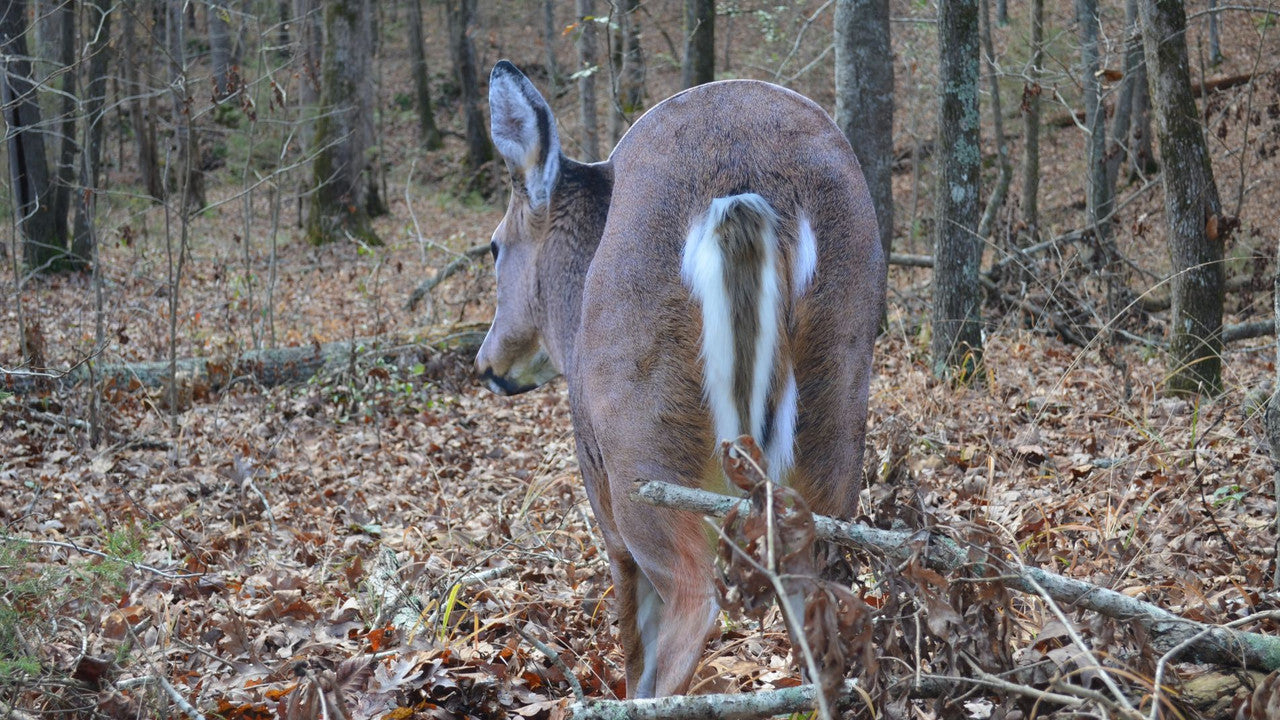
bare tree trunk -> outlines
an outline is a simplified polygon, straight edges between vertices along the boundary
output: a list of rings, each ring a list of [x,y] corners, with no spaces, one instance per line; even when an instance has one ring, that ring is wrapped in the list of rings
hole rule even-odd
[[[54,54],[59,80],[58,151],[52,209],[56,235],[65,248],[71,207],[71,197],[76,183],[77,123],[77,66],[75,58],[76,40],[76,21],[75,2],[60,2],[52,9],[50,19],[56,45]]]
[[[30,59],[25,36],[26,24],[26,3],[19,0],[8,2],[0,11],[0,49],[3,53],[3,72],[0,76],[0,100],[6,126],[12,200],[19,229],[23,237],[23,258],[27,269],[42,272],[52,267],[63,254],[65,238],[59,238],[52,208],[53,188],[46,159],[40,106],[36,99]]]
[[[1008,4],[1007,0],[997,0],[996,5],[996,19],[997,23],[1004,25],[1008,23]]]
[[[619,50],[620,58],[616,98],[617,106],[611,114],[611,139],[613,146],[617,143],[636,116],[644,110],[644,89],[646,69],[641,43],[638,12],[640,0],[618,0]]]
[[[1141,37],[1137,14],[1137,0],[1126,0],[1126,14],[1124,35],[1125,51],[1123,66],[1123,77],[1118,91],[1107,156],[1107,171],[1108,183],[1114,188],[1118,179],[1120,167],[1128,152],[1128,139],[1131,129],[1133,108],[1135,101],[1135,93],[1139,80],[1137,76],[1139,64],[1143,63]]]
[[[1098,253],[1095,263],[1111,271],[1118,261],[1118,254],[1110,231],[1111,225],[1110,215],[1114,202],[1114,189],[1107,183],[1106,134],[1106,111],[1102,103],[1100,70],[1101,64],[1099,41],[1100,26],[1097,0],[1076,0],[1077,20],[1080,32],[1083,94],[1085,107],[1087,179],[1086,208],[1087,222],[1094,232]]]
[[[149,196],[159,201],[164,199],[164,186],[160,172],[155,121],[156,117],[156,98],[142,84],[140,78],[150,76],[151,50],[155,36],[151,29],[145,25],[139,29],[137,19],[141,12],[131,9],[124,12],[122,38],[124,45],[123,56],[130,59],[122,64],[129,119],[136,144],[139,179]],[[138,36],[139,31],[145,35],[141,40]]]
[[[1030,70],[1031,82],[1023,87],[1024,146],[1022,209],[1022,220],[1029,238],[1034,242],[1039,233],[1038,224],[1038,192],[1040,177],[1040,161],[1039,144],[1041,124],[1041,97],[1042,89],[1039,83],[1043,73],[1043,0],[1030,0],[1030,41],[1031,47]]]
[[[1208,0],[1208,28],[1210,63],[1216,66],[1222,62],[1223,58],[1221,50],[1217,7],[1218,9],[1218,0]]]
[[[423,30],[421,0],[411,0],[408,10],[409,21],[411,53],[419,119],[419,139],[427,150],[436,150],[444,146],[442,136],[435,122],[430,93],[429,72],[425,51],[425,39]]]
[[[1004,133],[1001,98],[999,88],[999,80],[992,35],[988,0],[980,0],[981,6],[982,44],[987,70],[991,101],[991,113],[993,129],[996,140],[998,163],[998,174],[995,187],[990,194],[980,220],[977,232],[980,238],[985,239],[989,236],[997,214],[1004,203],[1011,180],[1012,171],[1009,158],[1008,144]]]
[[[579,33],[576,41],[579,67],[577,72],[578,78],[580,120],[583,129],[581,156],[585,162],[594,162],[600,160],[596,107],[596,84],[595,80],[598,69],[598,60],[596,36],[595,0],[576,0],[576,9]]]
[[[543,25],[544,45],[546,68],[551,88],[551,95],[556,96],[561,83],[561,78],[555,51],[558,35],[555,13],[556,0],[543,0]]]
[[[715,0],[685,0],[685,42],[684,61],[682,67],[682,83],[685,88],[714,81],[715,77],[714,27],[715,15]]]
[[[1139,178],[1154,173],[1158,168],[1153,148],[1150,112],[1151,104],[1147,62],[1144,55],[1137,65],[1134,74],[1134,92],[1131,111],[1127,155],[1130,159],[1129,174],[1131,178]],[[1140,37],[1139,43],[1143,42]]]
[[[982,358],[980,286],[978,279],[983,245],[976,233],[980,210],[980,155],[978,79],[979,71],[979,0],[949,0],[939,5],[940,104],[938,154],[931,353],[934,374],[968,382],[978,376]]]
[[[185,206],[179,210],[185,216],[188,211],[198,209],[205,205],[203,178],[197,134],[192,122],[191,99],[188,84],[189,79],[185,51],[185,0],[167,0],[168,11],[166,20],[167,46],[169,55],[170,85],[175,136],[176,152],[169,169],[170,176],[174,177],[183,197]]]
[[[478,170],[492,159],[492,147],[489,139],[487,126],[481,106],[478,76],[471,32],[474,22],[475,0],[447,0],[446,9],[454,71],[461,89],[462,103],[465,119],[468,166],[473,170]]]
[[[94,0],[88,6],[86,29],[89,35],[88,81],[86,90],[85,119],[87,131],[82,133],[86,146],[82,149],[80,201],[76,203],[74,226],[71,249],[74,262],[86,267],[94,257],[92,220],[98,196],[105,120],[104,108],[107,94],[107,70],[110,53],[112,0]]]
[[[369,222],[368,202],[369,182],[368,152],[373,140],[371,67],[372,39],[370,0],[326,0],[324,22],[328,32],[322,63],[321,113],[315,124],[315,158],[313,162],[313,196],[307,224],[307,240],[316,245],[350,237],[360,242],[380,243]]]
[[[236,89],[231,86],[230,78],[231,54],[231,43],[227,19],[228,10],[225,3],[214,3],[207,6],[212,78],[212,96],[217,103],[233,93]]]
[[[894,226],[894,210],[892,190],[894,83],[890,30],[890,3],[886,0],[838,0],[835,9],[835,48],[836,122],[852,146],[864,170],[879,224],[880,240],[887,259],[891,250]]]
[[[1186,14],[1181,0],[1140,0],[1140,11],[1152,101],[1160,141],[1169,247],[1172,263],[1172,313],[1169,355],[1170,369],[1167,389],[1172,392],[1218,392],[1221,387],[1221,339],[1223,304],[1223,249],[1231,222],[1223,215],[1195,100],[1191,90],[1186,40]]]

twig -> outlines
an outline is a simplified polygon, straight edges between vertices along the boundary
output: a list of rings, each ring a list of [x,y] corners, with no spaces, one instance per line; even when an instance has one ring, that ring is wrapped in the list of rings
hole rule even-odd
[[[517,625],[512,625],[518,634],[537,649],[544,655],[549,658],[555,667],[560,671],[570,685],[577,702],[582,703],[585,697],[583,689],[575,674],[567,666],[557,652],[521,628]]]
[[[72,550],[82,554],[90,555],[126,564],[136,569],[148,572],[169,579],[186,579],[203,577],[204,573],[175,573],[144,564],[122,558],[100,551],[84,547],[72,542],[26,538],[8,535],[0,535],[0,541],[49,546]]]
[[[35,720],[35,717],[22,711],[0,700],[0,714],[7,720]]]
[[[471,265],[473,260],[489,252],[489,245],[478,245],[465,251],[462,256],[457,258],[438,271],[430,278],[419,284],[411,294],[405,305],[405,311],[414,311],[422,298],[450,276]]]
[[[166,693],[180,710],[194,720],[205,720],[204,716],[194,707],[166,680],[162,677],[157,675],[152,675],[122,680],[115,685],[120,690],[150,684],[159,685]]]

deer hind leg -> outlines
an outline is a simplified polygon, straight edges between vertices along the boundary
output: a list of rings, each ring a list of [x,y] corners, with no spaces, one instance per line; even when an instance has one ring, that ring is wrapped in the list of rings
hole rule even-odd
[[[632,561],[615,564],[618,580],[620,626],[627,663],[628,694],[632,697],[654,697],[681,693],[686,690],[705,646],[705,641],[714,626],[718,610],[712,580],[712,551],[700,517],[687,513],[658,510],[629,503],[624,513],[619,514],[618,523]]]

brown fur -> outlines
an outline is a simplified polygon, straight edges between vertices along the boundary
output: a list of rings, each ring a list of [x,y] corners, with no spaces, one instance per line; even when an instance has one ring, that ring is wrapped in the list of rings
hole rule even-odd
[[[787,309],[769,412],[774,417],[788,366],[794,368],[798,393],[795,466],[789,477],[817,512],[848,518],[857,510],[871,353],[884,296],[884,262],[871,203],[859,166],[845,139],[820,107],[790,91],[755,81],[728,81],[699,86],[660,103],[634,125],[606,163],[584,166],[565,159],[542,226],[526,217],[528,200],[517,193],[495,238],[507,253],[499,280],[499,317],[476,364],[496,377],[519,361],[534,337],[567,377],[579,457],[587,492],[609,553],[630,693],[663,695],[685,691],[714,621],[713,546],[698,515],[653,508],[630,499],[636,480],[662,480],[690,486],[716,484],[712,423],[702,392],[700,311],[679,278],[683,242],[713,198],[745,192],[760,193],[780,214],[779,243]],[[751,254],[751,231],[742,220],[722,234],[739,292],[734,302],[741,359],[753,356],[755,316],[748,301],[759,284],[759,264]],[[808,216],[817,239],[817,270],[808,293],[792,302],[789,285],[799,214]],[[662,597],[655,615],[647,619],[637,601],[638,589],[650,586]],[[740,361],[734,386],[750,388],[750,369]],[[655,643],[652,667],[646,667],[646,643]],[[642,630],[645,619],[653,621],[650,638]]]

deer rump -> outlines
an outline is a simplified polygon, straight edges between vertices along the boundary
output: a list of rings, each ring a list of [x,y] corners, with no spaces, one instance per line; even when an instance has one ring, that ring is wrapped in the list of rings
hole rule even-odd
[[[628,131],[605,163],[581,166],[563,158],[546,208],[550,239],[560,219],[591,215],[567,206],[573,183],[596,168],[613,183],[602,228],[582,282],[580,303],[565,342],[544,341],[567,378],[578,453],[586,489],[605,541],[614,585],[629,695],[643,697],[685,692],[717,615],[714,582],[714,534],[696,514],[649,507],[629,497],[637,480],[659,480],[726,492],[716,455],[719,441],[751,433],[764,449],[771,478],[797,487],[816,512],[847,518],[855,512],[860,485],[871,350],[883,307],[885,268],[872,205],[857,161],[844,137],[820,107],[792,91],[757,81],[721,81],[686,90],[655,106]],[[505,153],[517,179],[534,177],[544,165],[521,166]],[[546,284],[559,268],[541,267],[538,284]]]

